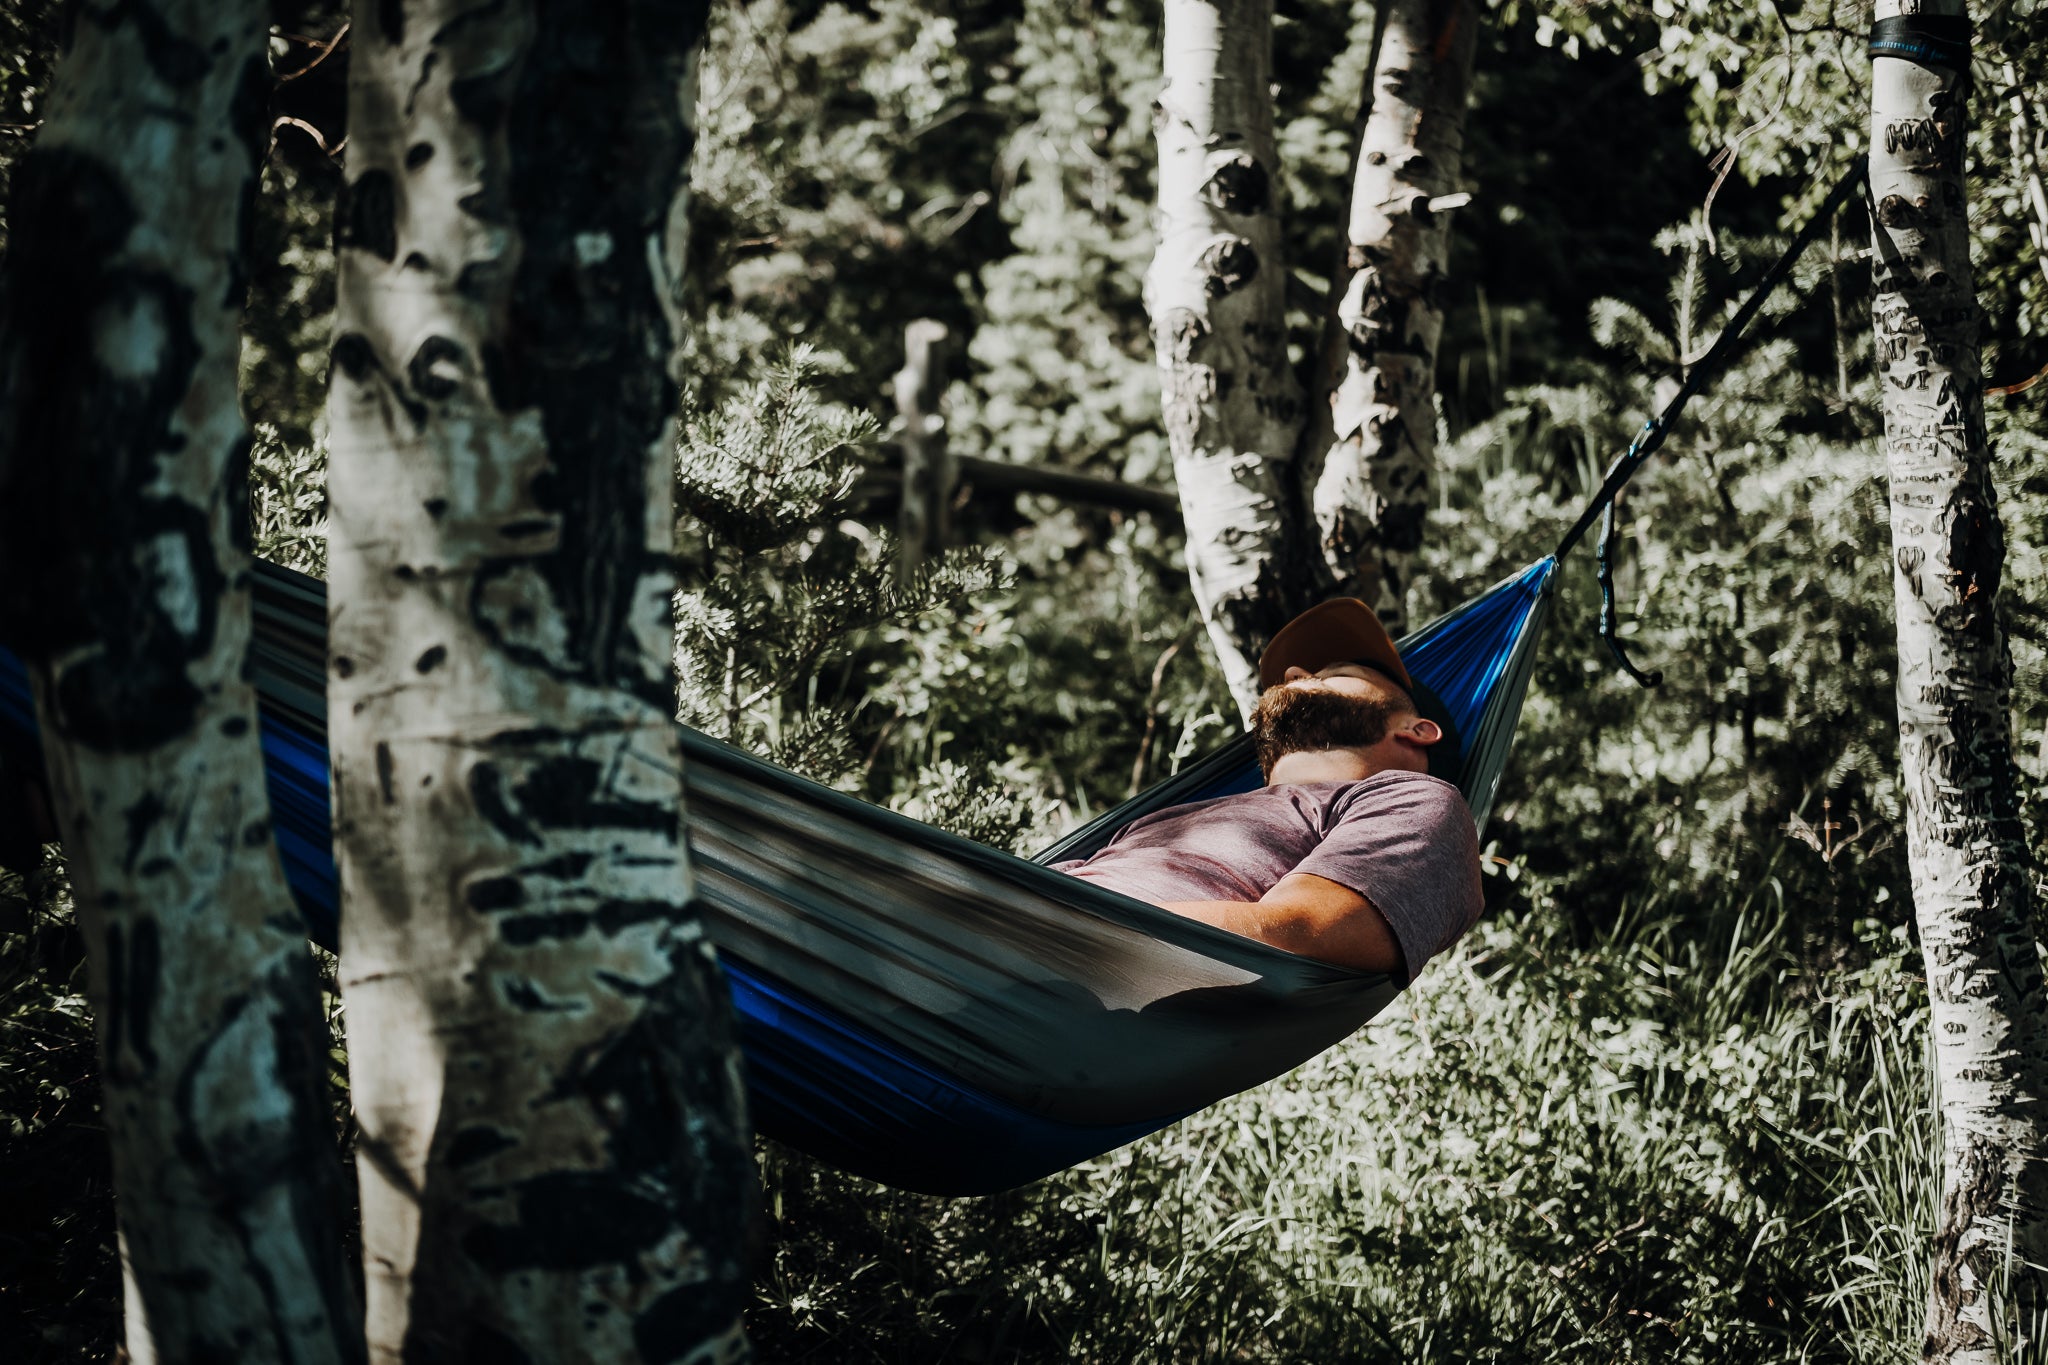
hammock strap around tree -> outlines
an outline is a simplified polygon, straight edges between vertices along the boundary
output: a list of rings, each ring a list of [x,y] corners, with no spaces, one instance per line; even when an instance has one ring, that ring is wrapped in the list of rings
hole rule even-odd
[[[1680,388],[1655,416],[1649,419],[1626,451],[1611,464],[1597,490],[1552,555],[1561,562],[1585,535],[1597,517],[1601,522],[1596,571],[1601,594],[1599,634],[1621,669],[1642,686],[1653,687],[1661,683],[1662,672],[1644,673],[1628,657],[1619,638],[1615,605],[1612,555],[1615,526],[1614,506],[1620,492],[1661,445],[1686,405],[1730,364],[1742,346],[1744,332],[1822,229],[1866,179],[1866,165],[1860,160],[1841,175],[1820,206],[1801,227],[1739,307],[1701,360],[1686,369]]]

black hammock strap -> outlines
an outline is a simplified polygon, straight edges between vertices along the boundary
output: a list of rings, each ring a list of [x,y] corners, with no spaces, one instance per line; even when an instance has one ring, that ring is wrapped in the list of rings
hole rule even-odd
[[[1745,331],[1809,245],[1852,193],[1865,182],[1866,166],[1860,159],[1838,179],[1818,209],[1809,217],[1728,322],[1704,357],[1689,368],[1678,391],[1644,426],[1625,452],[1610,465],[1600,486],[1553,554],[1560,561],[1581,541],[1597,516],[1602,522],[1596,569],[1601,595],[1599,634],[1621,669],[1645,688],[1658,685],[1662,672],[1644,673],[1629,659],[1618,637],[1613,588],[1614,503],[1621,490],[1661,445],[1687,403],[1724,370],[1741,348]]]

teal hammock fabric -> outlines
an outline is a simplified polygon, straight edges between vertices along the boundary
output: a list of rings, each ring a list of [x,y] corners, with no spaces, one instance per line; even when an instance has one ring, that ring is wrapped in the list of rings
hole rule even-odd
[[[985,848],[791,775],[718,741],[684,730],[691,846],[711,934],[732,987],[756,1128],[840,1168],[902,1188],[952,1196],[1008,1189],[1131,1141],[1223,1097],[1280,1074],[1353,1032],[1397,994],[1393,981],[1299,958],[1054,872],[1044,864],[1093,852],[1133,818],[1168,806],[1256,788],[1261,779],[1246,736],[1026,860]],[[325,752],[324,584],[261,565],[254,646],[273,819],[287,875],[314,939],[332,946],[339,923]],[[1458,751],[1450,772],[1484,827],[1521,708],[1557,561],[1547,557],[1400,642],[1411,672],[1451,724]],[[39,762],[32,697],[20,662],[0,649],[0,774],[35,781]]]

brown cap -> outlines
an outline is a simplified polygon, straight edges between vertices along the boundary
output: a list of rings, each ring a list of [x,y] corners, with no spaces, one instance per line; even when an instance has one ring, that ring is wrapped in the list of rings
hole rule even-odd
[[[1287,669],[1296,665],[1313,672],[1338,662],[1354,662],[1382,670],[1412,692],[1414,684],[1389,635],[1371,608],[1356,598],[1340,598],[1324,602],[1298,615],[1276,634],[1259,661],[1261,690],[1280,684]]]

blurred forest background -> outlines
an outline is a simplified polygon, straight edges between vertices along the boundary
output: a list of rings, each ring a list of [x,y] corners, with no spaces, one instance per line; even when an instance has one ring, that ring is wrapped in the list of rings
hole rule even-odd
[[[1803,262],[1742,359],[1707,390],[1623,503],[1622,612],[1632,651],[1666,681],[1646,692],[1616,673],[1595,638],[1590,558],[1570,563],[1487,844],[1488,918],[1374,1025],[1299,1071],[1063,1175],[996,1198],[944,1202],[867,1185],[764,1145],[767,1227],[750,1330],[767,1361],[1902,1361],[1916,1358],[1938,1171],[1922,982],[1901,850],[1885,497],[1869,332],[1867,222],[1853,204]],[[847,790],[998,845],[1028,851],[1218,741],[1238,723],[1189,597],[1176,517],[962,486],[952,516],[957,546],[899,576],[890,388],[911,320],[937,318],[959,341],[944,405],[954,453],[1172,488],[1140,281],[1150,257],[1161,14],[1152,0],[729,0],[717,10],[699,93],[691,392],[676,464],[683,516],[678,645],[682,719]],[[1702,0],[1495,0],[1481,40],[1439,375],[1442,463],[1413,611],[1424,620],[1550,550],[1591,487],[1868,135],[1867,5],[1818,0],[1743,7]],[[119,1285],[79,951],[55,849],[0,874],[0,1349],[13,1361],[106,1359],[118,1336]],[[345,8],[311,2],[279,22],[277,124],[253,254],[242,391],[259,436],[250,509],[262,554],[320,571],[324,401]],[[2039,198],[2048,92],[2039,0],[1981,4],[1970,191],[1988,383],[2016,387],[2048,363],[2048,203]],[[1372,0],[1280,0],[1275,69],[1299,344],[1319,325],[1373,30]],[[2046,384],[1989,400],[2006,519],[2016,721],[2037,848],[2048,743]],[[33,136],[58,34],[57,0],[0,0],[0,178]]]

